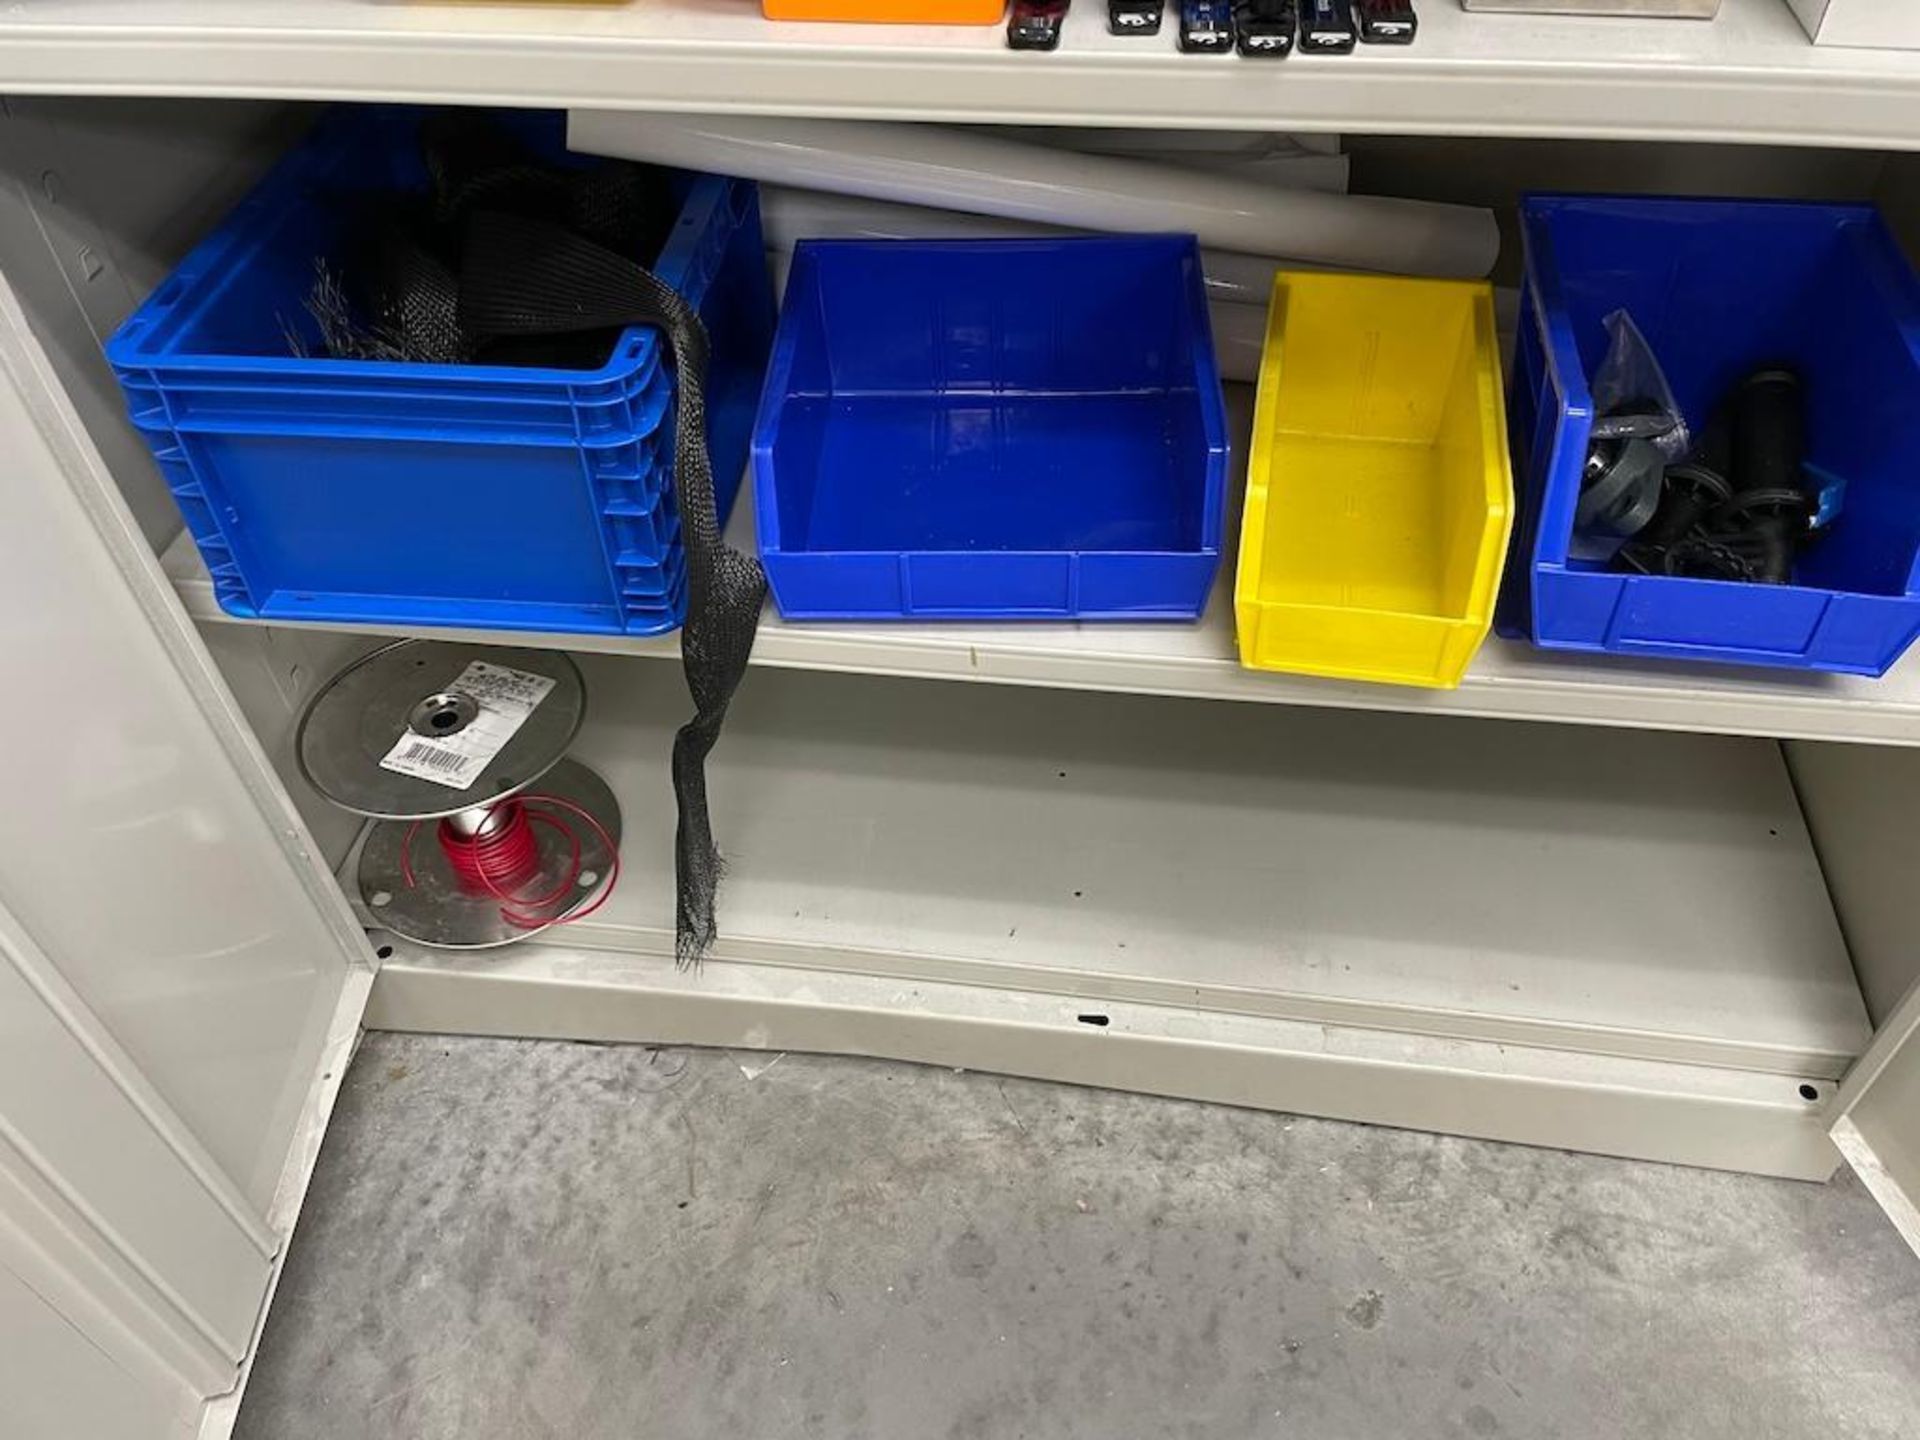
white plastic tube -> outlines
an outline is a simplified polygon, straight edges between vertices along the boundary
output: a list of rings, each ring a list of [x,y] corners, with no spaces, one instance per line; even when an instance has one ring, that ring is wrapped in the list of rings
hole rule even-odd
[[[1086,232],[1074,227],[1003,218],[765,183],[760,186],[761,217],[766,248],[789,250],[800,239],[963,239],[1044,236]]]
[[[764,238],[768,250],[789,250],[800,239],[958,239],[1042,236],[1086,232],[1072,228],[764,184],[760,194]],[[1208,249],[1201,255],[1209,298],[1265,307],[1269,302],[1274,272],[1289,265],[1271,258]]]
[[[1284,134],[1149,128],[1035,126],[1025,127],[969,126],[971,131],[1019,143],[1095,155],[1103,155],[1199,169],[1283,188],[1346,193],[1349,187],[1350,161],[1338,148],[1338,137],[1332,137],[1332,148],[1307,149],[1298,139]]]
[[[1217,367],[1223,380],[1251,384],[1257,383],[1264,345],[1268,317],[1266,307],[1218,301],[1209,304],[1209,315]]]
[[[810,119],[649,114],[574,110],[569,117],[569,145],[578,150],[842,193],[1050,224],[1121,232],[1190,231],[1210,247],[1379,272],[1469,278],[1485,277],[1498,255],[1498,230],[1490,210],[1425,202],[1277,189],[1168,165],[1062,152],[930,125]]]

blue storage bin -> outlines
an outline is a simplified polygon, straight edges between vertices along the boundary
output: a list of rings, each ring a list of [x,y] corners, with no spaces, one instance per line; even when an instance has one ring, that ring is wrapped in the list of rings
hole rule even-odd
[[[673,379],[654,328],[631,327],[597,370],[336,360],[289,354],[288,333],[320,350],[306,302],[318,259],[336,253],[352,196],[424,189],[428,182],[418,143],[421,110],[366,107],[333,111],[124,324],[106,347],[136,424],[150,444],[228,611],[249,618],[635,634],[668,631],[684,618],[687,582],[671,479]],[[720,177],[676,175],[679,216],[652,268],[700,310],[714,349],[707,392],[711,457],[723,521],[743,474],[774,316],[753,185]],[[561,114],[517,113],[497,117],[547,158],[568,160]]]
[[[1874,675],[1883,674],[1920,632],[1920,284],[1871,207],[1788,203],[1541,196],[1523,204],[1526,275],[1509,410],[1520,492],[1519,563],[1510,566],[1501,627],[1546,647]],[[1790,587],[1628,574],[1568,557],[1574,515],[1593,414],[1588,382],[1608,348],[1603,318],[1619,307],[1631,313],[1650,342],[1690,423],[1698,429],[1729,390],[1756,367],[1786,364],[1805,382],[1809,462],[1846,480],[1845,509],[1829,530],[1802,552]]]
[[[1195,241],[1186,235],[1034,240],[805,242],[796,247],[754,442],[756,516],[762,557],[781,613],[789,618],[1195,618],[1204,608],[1220,558],[1227,462],[1226,426]]]

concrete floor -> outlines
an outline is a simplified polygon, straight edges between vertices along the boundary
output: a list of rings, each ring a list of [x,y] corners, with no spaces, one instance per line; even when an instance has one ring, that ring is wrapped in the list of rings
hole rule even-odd
[[[729,1054],[375,1034],[367,1039],[347,1080],[240,1417],[238,1439],[727,1440],[1251,1436],[1330,1440],[1896,1437],[1920,1432],[1920,1265],[1851,1177],[1821,1188],[897,1065],[788,1056],[752,1080]]]

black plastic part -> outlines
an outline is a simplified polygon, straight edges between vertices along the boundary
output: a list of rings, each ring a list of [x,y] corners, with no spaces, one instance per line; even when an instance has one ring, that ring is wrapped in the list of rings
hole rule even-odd
[[[1418,21],[1412,0],[1355,0],[1354,7],[1360,41],[1371,44],[1411,44],[1416,37]]]
[[[1068,11],[1070,0],[1014,0],[1007,25],[1007,43],[1009,48],[1018,50],[1051,51],[1058,47],[1062,23]]]
[[[1697,462],[1689,462],[1666,469],[1660,506],[1649,525],[1620,551],[1621,567],[1649,574],[1666,573],[1666,552],[1693,531],[1711,512],[1731,498],[1732,486],[1720,474]]]
[[[1808,536],[1817,501],[1795,487],[1779,487],[1763,490],[1741,490],[1710,517],[1704,528],[1705,534],[1749,560],[1752,580],[1759,583],[1784,584],[1791,582],[1794,561]]]
[[[1302,52],[1338,54],[1350,52],[1356,44],[1355,26],[1350,0],[1301,0],[1299,43]]]
[[[1587,457],[1574,523],[1576,532],[1584,536],[1628,538],[1638,535],[1652,522],[1663,499],[1665,462],[1662,453],[1650,439],[1598,440]]]
[[[1645,573],[1767,584],[1791,584],[1796,559],[1810,537],[1819,501],[1805,476],[1805,400],[1799,376],[1781,368],[1752,373],[1711,417],[1690,461],[1666,470],[1660,507],[1650,524],[1616,555],[1616,568]]]
[[[1284,58],[1293,50],[1298,23],[1298,8],[1294,0],[1240,0],[1233,6],[1237,49],[1240,54],[1249,58]]]
[[[1712,414],[1704,431],[1697,435],[1691,460],[1723,478],[1731,477],[1733,465],[1731,405],[1723,402]]]
[[[1222,53],[1233,49],[1235,41],[1235,26],[1230,0],[1181,0],[1178,44],[1181,51],[1189,53]]]
[[[1789,584],[1798,550],[1807,537],[1818,502],[1805,488],[1805,397],[1798,375],[1786,369],[1769,369],[1750,375],[1733,398],[1732,437],[1735,495],[1709,522],[1710,531],[1751,558],[1756,582]]]
[[[1665,552],[1663,568],[1655,573],[1687,578],[1708,579],[1750,583],[1758,579],[1752,560],[1735,548],[1697,531]]]
[[[1755,373],[1742,384],[1734,398],[1732,419],[1733,479],[1738,492],[1758,490],[1798,490],[1802,487],[1805,446],[1805,401],[1799,377],[1790,371],[1775,369]]]
[[[1108,0],[1108,20],[1110,34],[1131,36],[1149,36],[1158,34],[1162,25],[1164,7],[1163,0]]]

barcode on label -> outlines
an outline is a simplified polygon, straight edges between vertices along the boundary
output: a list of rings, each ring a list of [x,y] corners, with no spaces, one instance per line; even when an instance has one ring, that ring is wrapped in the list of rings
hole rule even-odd
[[[411,744],[396,759],[422,764],[431,768],[451,773],[464,769],[469,763],[469,757],[416,741]]]
[[[477,711],[464,726],[449,733],[424,736],[409,729],[402,732],[380,765],[384,768],[454,790],[470,790],[557,683],[553,678],[473,660],[453,681],[438,688],[471,700]]]

